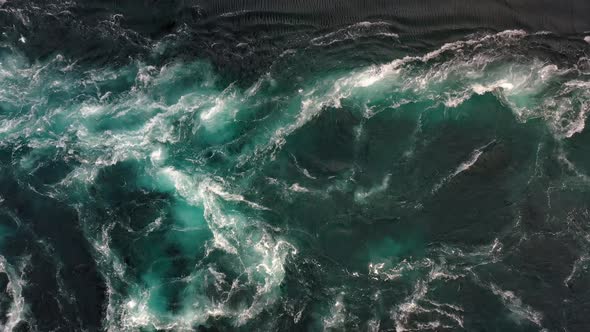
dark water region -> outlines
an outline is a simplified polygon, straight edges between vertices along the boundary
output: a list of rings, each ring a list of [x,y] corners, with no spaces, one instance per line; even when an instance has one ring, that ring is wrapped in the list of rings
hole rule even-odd
[[[0,1],[0,331],[587,331],[590,327],[590,140],[586,117],[590,108],[590,39],[587,2],[511,1],[250,1]]]
[[[566,38],[578,38],[590,31],[590,21],[586,19],[590,9],[590,3],[582,0],[553,1],[545,0],[487,0],[483,1],[455,0],[385,1],[381,0],[335,1],[309,0],[285,1],[255,0],[125,0],[89,0],[85,1],[67,0],[2,0],[0,11],[0,32],[5,40],[16,46],[30,59],[46,59],[58,53],[79,62],[119,64],[127,62],[129,57],[154,57],[154,44],[160,44],[157,53],[162,62],[171,57],[206,58],[231,79],[256,79],[284,50],[305,48],[310,40],[361,22],[382,22],[381,35],[386,31],[400,36],[400,43],[406,47],[435,48],[445,42],[456,41],[473,32],[498,32],[510,29],[523,29],[530,32],[549,31]],[[385,39],[383,49],[391,51],[390,43]],[[381,54],[376,54],[372,61],[382,61]],[[27,43],[19,42],[24,37]]]

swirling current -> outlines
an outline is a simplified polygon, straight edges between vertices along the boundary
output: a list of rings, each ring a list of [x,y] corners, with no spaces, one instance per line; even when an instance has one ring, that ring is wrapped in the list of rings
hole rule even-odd
[[[546,8],[547,17],[518,20],[519,3],[488,1],[489,9],[504,16],[485,16],[483,10],[455,9],[456,20],[430,11],[414,12],[402,1],[404,11],[377,13],[390,5],[374,0],[375,7],[295,1],[291,5],[257,1],[128,1],[0,1],[0,330],[9,331],[589,331],[590,327],[590,130],[587,124],[590,107],[590,37],[585,3],[572,2],[565,12]]]

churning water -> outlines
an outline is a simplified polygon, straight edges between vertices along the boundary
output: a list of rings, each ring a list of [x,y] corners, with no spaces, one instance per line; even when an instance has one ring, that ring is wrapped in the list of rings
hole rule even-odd
[[[504,30],[511,21],[501,21],[501,31],[462,26],[455,30],[405,31],[390,19],[330,22],[305,14],[257,10],[225,11],[211,15],[190,2],[137,6],[91,1],[83,5],[71,1],[34,3],[0,0],[1,35],[0,42],[0,329],[8,331],[152,331],[156,330],[247,331],[586,331],[590,326],[590,132],[586,123],[590,105],[590,43],[586,34]]]

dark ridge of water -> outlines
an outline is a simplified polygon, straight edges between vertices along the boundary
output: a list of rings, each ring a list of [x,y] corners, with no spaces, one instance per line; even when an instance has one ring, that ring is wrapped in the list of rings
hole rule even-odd
[[[298,23],[296,16],[308,17],[307,23],[326,27],[340,25],[370,19],[381,19],[398,25],[400,32],[411,34],[419,34],[433,31],[463,29],[489,29],[498,31],[513,28],[523,28],[535,31],[543,30],[564,34],[580,33],[590,29],[590,25],[584,13],[590,12],[590,3],[582,0],[570,0],[561,2],[546,0],[491,0],[481,1],[459,0],[424,0],[418,1],[404,0],[322,1],[314,0],[292,1],[253,0],[237,1],[205,1],[201,3],[206,14],[213,17],[221,15],[241,16],[250,13],[259,13],[258,17],[252,19],[253,23],[264,24],[280,19],[280,15],[294,14],[294,20],[284,19],[285,23]]]
[[[457,0],[388,1],[376,0],[350,1],[267,1],[253,0],[231,1],[186,0],[152,1],[142,0],[120,1],[72,1],[52,0],[44,1],[10,0],[0,4],[0,31],[7,40],[24,51],[32,59],[46,58],[57,53],[94,63],[119,61],[123,63],[128,56],[148,54],[157,40],[182,40],[182,43],[169,43],[165,52],[185,56],[208,56],[221,67],[228,66],[241,66],[243,56],[268,65],[268,61],[262,59],[275,57],[290,47],[299,48],[305,42],[317,36],[318,31],[330,31],[363,21],[381,21],[390,25],[390,30],[411,43],[427,42],[431,45],[456,40],[467,33],[479,31],[502,31],[508,29],[524,29],[531,32],[546,31],[561,35],[577,36],[590,30],[590,21],[586,18],[590,10],[590,2],[578,0],[556,1],[540,0],[493,0],[479,1]],[[24,37],[27,43],[18,43]],[[255,50],[255,57],[248,57]],[[236,45],[250,45],[241,48]]]

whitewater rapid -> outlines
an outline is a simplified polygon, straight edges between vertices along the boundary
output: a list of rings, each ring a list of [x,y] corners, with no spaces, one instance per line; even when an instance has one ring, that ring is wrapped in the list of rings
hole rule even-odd
[[[59,54],[33,62],[12,46],[3,44],[0,56],[0,144],[5,168],[17,187],[71,209],[97,271],[105,286],[101,328],[108,331],[134,331],[140,329],[186,330],[209,326],[240,330],[303,327],[313,330],[388,329],[402,331],[476,328],[482,319],[466,302],[446,297],[442,289],[460,287],[486,294],[508,318],[504,326],[530,326],[540,330],[557,326],[546,318],[548,307],[529,303],[537,299],[518,289],[521,283],[503,280],[513,267],[501,265],[510,258],[503,248],[508,245],[523,251],[511,233],[525,240],[545,233],[525,230],[529,226],[514,202],[535,197],[523,183],[535,183],[550,200],[554,191],[566,190],[571,182],[583,189],[588,184],[585,163],[573,155],[571,141],[584,136],[590,103],[590,61],[586,51],[572,60],[551,62],[548,57],[527,52],[547,34],[532,34],[519,30],[474,35],[429,51],[365,66],[297,74],[308,53],[372,37],[399,40],[382,22],[357,24],[311,39],[305,49],[287,53],[251,84],[228,81],[206,60],[175,59],[158,63],[133,58],[120,66],[90,65]],[[23,320],[34,330],[45,330],[23,292],[32,283],[26,272],[34,249],[25,248],[10,257],[0,256],[0,272],[8,277],[6,292],[11,298],[2,327],[10,331]],[[14,217],[1,227],[27,234],[56,261],[56,302],[81,307],[84,300],[65,280],[68,261],[61,261],[62,249],[43,238],[42,229]],[[446,229],[445,219],[460,219],[443,205],[486,195],[476,191],[479,185],[494,192],[471,203],[493,199],[488,215],[503,210],[498,219],[488,219],[481,236],[462,242],[469,225]],[[575,262],[558,284],[570,285],[587,267],[588,232],[572,217],[570,228],[578,231],[559,230],[577,242]],[[1,216],[17,215],[22,207],[1,191]],[[560,203],[586,215],[588,211],[573,198]],[[545,208],[551,225],[565,210]],[[445,140],[445,133],[462,129],[474,131]],[[420,214],[431,210],[435,222]],[[557,173],[557,179],[545,180],[545,175]],[[454,199],[444,198],[449,192],[461,197]],[[52,228],[61,220],[50,220]]]

